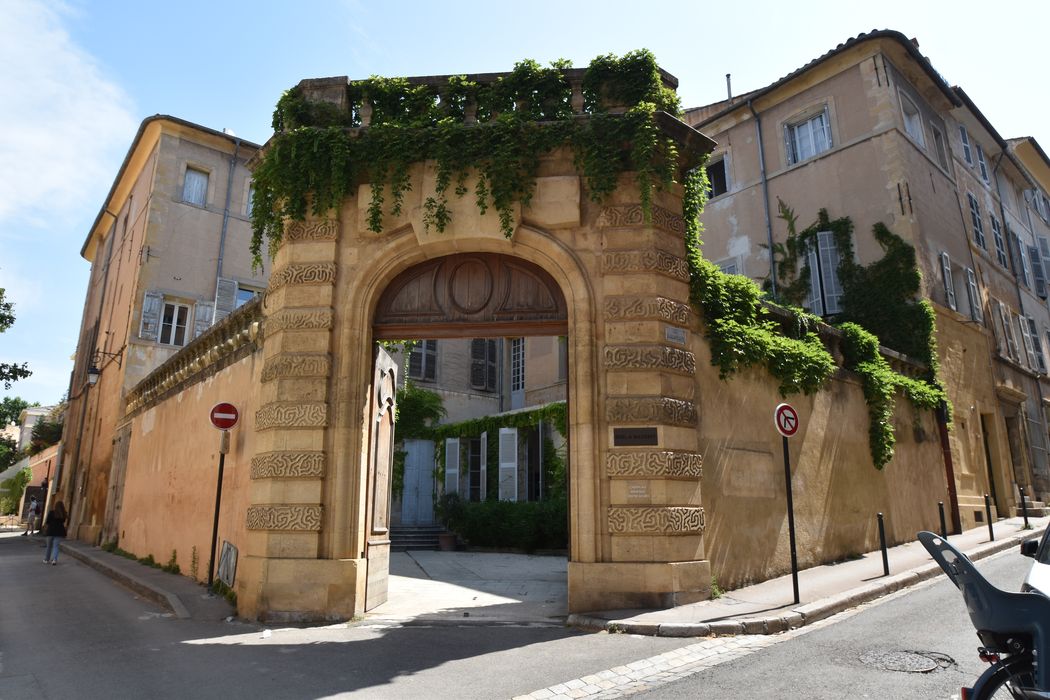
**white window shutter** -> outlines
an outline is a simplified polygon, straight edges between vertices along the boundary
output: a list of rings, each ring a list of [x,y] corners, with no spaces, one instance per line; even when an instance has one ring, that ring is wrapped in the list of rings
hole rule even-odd
[[[214,311],[214,302],[197,302],[194,307],[194,338],[198,337],[204,333],[212,324]]]
[[[1028,248],[1035,285],[1035,291],[1040,298],[1047,299],[1047,294],[1046,279],[1044,265],[1040,250],[1037,246],[1029,246]]]
[[[1047,374],[1047,368],[1040,336],[1036,326],[1035,320],[1030,316],[1023,320],[1028,323],[1030,337],[1038,367],[1039,373]]]
[[[215,302],[214,307],[214,323],[218,323],[225,318],[236,309],[236,305],[238,286],[237,282],[233,280],[220,277],[217,281]]]
[[[487,444],[487,431],[481,434],[480,441],[480,447],[481,451],[480,460],[480,500],[485,501],[487,497],[487,455],[488,451]]]
[[[824,306],[820,291],[820,285],[818,256],[817,245],[810,245],[807,254],[807,261],[810,277],[810,291],[805,306],[810,312],[818,316],[825,316]]]
[[[843,292],[838,275],[838,270],[840,258],[833,232],[818,232],[818,242],[824,291],[824,301],[826,305],[826,314],[840,313],[842,309],[841,301]]]
[[[147,290],[144,295],[141,317],[139,336],[141,338],[157,342],[159,334],[161,315],[163,304],[163,294],[159,292],[151,290]]]
[[[1035,370],[1037,367],[1032,339],[1028,324],[1025,318],[1018,315],[1015,315],[1022,339],[1025,352],[1025,357],[1028,367]]]
[[[444,492],[447,494],[460,492],[459,485],[459,481],[460,471],[459,467],[460,457],[460,442],[459,438],[448,438],[445,442],[445,465]]]
[[[976,276],[973,269],[967,268],[967,288],[970,305],[970,317],[975,321],[983,323],[983,312],[979,290],[976,279]]]
[[[946,300],[949,307],[953,310],[957,310],[957,302],[954,289],[954,281],[952,275],[950,258],[947,252],[941,252],[940,257],[943,285],[946,295]]]
[[[499,501],[517,501],[518,437],[517,428],[499,428]]]

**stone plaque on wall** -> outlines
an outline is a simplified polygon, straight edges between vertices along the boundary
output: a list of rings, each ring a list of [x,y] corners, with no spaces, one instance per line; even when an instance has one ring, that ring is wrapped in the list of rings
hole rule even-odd
[[[658,445],[658,432],[656,427],[622,427],[613,429],[613,446],[617,447],[636,446],[654,446]]]

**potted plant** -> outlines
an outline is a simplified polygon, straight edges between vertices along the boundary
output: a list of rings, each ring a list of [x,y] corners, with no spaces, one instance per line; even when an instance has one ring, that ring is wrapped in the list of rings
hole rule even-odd
[[[438,520],[447,531],[438,534],[439,546],[440,551],[454,551],[456,547],[456,537],[455,530],[460,522],[464,506],[461,497],[456,493],[446,493],[439,498],[435,505],[435,514]]]

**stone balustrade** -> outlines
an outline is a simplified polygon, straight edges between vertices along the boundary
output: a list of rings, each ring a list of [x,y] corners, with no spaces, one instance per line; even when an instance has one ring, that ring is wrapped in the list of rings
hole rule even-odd
[[[257,299],[244,305],[180,350],[131,389],[126,396],[126,416],[132,416],[155,405],[174,393],[211,375],[257,348],[261,340],[262,311],[261,300]]]

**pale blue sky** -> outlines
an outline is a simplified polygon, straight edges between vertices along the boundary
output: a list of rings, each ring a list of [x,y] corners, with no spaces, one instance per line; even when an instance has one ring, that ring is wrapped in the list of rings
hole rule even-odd
[[[1050,151],[1050,71],[1045,52],[1050,6],[1045,0],[985,2],[798,2],[646,3],[636,1],[492,3],[378,2],[303,0],[296,2],[205,2],[0,0],[0,165],[0,283],[16,306],[17,324],[0,337],[0,361],[28,361],[35,375],[4,392],[44,403],[55,403],[67,389],[89,268],[78,252],[142,118],[157,113],[170,114],[261,143],[269,137],[272,108],[282,91],[307,77],[446,74],[506,71],[524,57],[545,63],[564,57],[583,67],[596,55],[649,47],[664,68],[678,77],[684,106],[696,106],[725,98],[725,73],[732,73],[735,94],[765,86],[860,32],[889,28],[914,37],[948,83],[961,85],[1004,137],[1035,136]]]

